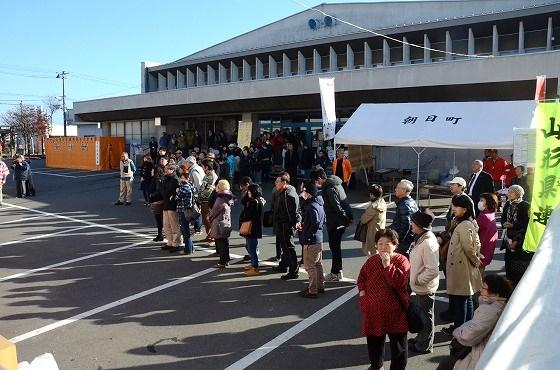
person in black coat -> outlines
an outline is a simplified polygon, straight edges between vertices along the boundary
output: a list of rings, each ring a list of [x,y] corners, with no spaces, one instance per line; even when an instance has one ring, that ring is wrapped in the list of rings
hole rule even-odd
[[[16,185],[17,197],[22,198],[26,196],[27,191],[26,186],[26,182],[28,179],[29,170],[27,162],[24,160],[23,156],[19,155],[15,158],[12,167],[14,171],[14,180]]]
[[[252,262],[244,268],[246,276],[255,276],[259,275],[258,266],[258,239],[262,239],[262,218],[263,208],[265,201],[262,196],[262,190],[258,184],[250,184],[248,187],[246,197],[246,202],[244,202],[244,209],[240,216],[240,231],[241,229],[241,224],[245,222],[251,222],[250,233],[241,235],[246,238],[246,248]]]
[[[176,175],[176,166],[174,165],[167,164],[164,168],[165,177],[161,186],[161,195],[163,199],[163,219],[164,231],[167,241],[167,245],[161,248],[167,250],[179,247],[182,236],[176,211],[177,207],[176,197],[177,189],[179,186],[179,180]]]
[[[292,184],[297,184],[297,171],[299,163],[299,157],[297,152],[294,148],[294,146],[290,141],[287,145],[287,150],[285,153],[284,162],[284,166],[286,170],[290,175],[291,180]]]
[[[149,143],[150,156],[152,159],[152,163],[154,163],[157,161],[158,151],[158,143],[155,138],[156,137],[151,137],[151,139]]]
[[[314,154],[313,149],[306,144],[303,144],[303,149],[300,164],[300,168],[303,170],[305,179],[308,179],[310,175],[311,170],[313,166],[314,160]]]
[[[473,173],[467,182],[467,188],[466,192],[473,201],[474,204],[477,205],[481,194],[486,193],[494,193],[494,183],[492,177],[489,173],[483,171],[483,163],[479,160],[475,160],[471,166]],[[479,214],[478,208],[476,206],[475,209]]]
[[[149,195],[150,197],[150,189],[151,189],[154,166],[151,155],[144,155],[143,159],[143,163],[140,172],[140,187],[143,193],[145,203],[147,206],[150,202]]]
[[[505,267],[506,277],[511,280],[514,286],[518,284],[528,266],[533,254],[523,250],[523,244],[528,225],[530,218],[530,204],[523,200],[524,190],[520,185],[511,185],[508,189],[508,201],[504,207],[501,218],[502,227],[507,231],[501,245],[500,249],[505,249]]]

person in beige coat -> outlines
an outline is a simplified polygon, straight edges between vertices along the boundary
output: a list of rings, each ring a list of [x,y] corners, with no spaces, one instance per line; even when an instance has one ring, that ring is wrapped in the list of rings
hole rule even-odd
[[[372,255],[377,253],[377,249],[375,241],[375,236],[376,232],[382,229],[385,229],[386,221],[387,205],[383,197],[383,191],[381,186],[374,184],[369,187],[370,200],[370,204],[362,215],[360,221],[362,225],[367,226],[367,230],[366,241],[362,243],[362,249],[365,255]]]
[[[446,334],[451,335],[453,329],[458,327],[472,318],[473,312],[473,295],[481,290],[482,280],[479,267],[481,263],[480,254],[480,248],[481,244],[478,235],[478,225],[474,219],[475,215],[473,204],[466,195],[457,195],[452,198],[453,211],[457,223],[452,233],[446,264],[447,292],[453,312],[454,326],[441,330]]]
[[[434,214],[428,209],[414,212],[411,217],[412,223],[412,229],[415,236],[411,247],[410,256],[410,287],[413,293],[411,300],[417,304],[421,309],[427,323],[429,323],[423,330],[419,332],[415,338],[409,341],[409,350],[418,353],[430,353],[433,351],[434,329],[434,312],[435,294],[439,285],[439,245],[436,237],[432,231],[432,224],[435,218]]]
[[[512,286],[511,282],[501,275],[490,274],[485,276],[482,286],[481,294],[479,298],[479,306],[474,313],[473,319],[468,321],[453,331],[453,335],[454,339],[464,346],[471,347],[471,351],[462,359],[457,359],[453,353],[439,365],[438,370],[445,370],[449,369],[458,370],[474,370],[498,320],[506,304],[512,293]]]

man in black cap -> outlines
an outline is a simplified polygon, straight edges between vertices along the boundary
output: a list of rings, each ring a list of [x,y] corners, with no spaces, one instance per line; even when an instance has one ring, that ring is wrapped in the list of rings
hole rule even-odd
[[[435,294],[439,285],[439,245],[436,237],[432,231],[432,225],[434,218],[434,214],[428,209],[415,212],[411,215],[412,227],[412,231],[414,234],[414,239],[411,245],[410,256],[410,285],[411,289],[415,294],[410,297],[421,309],[428,324],[422,331],[417,334],[416,338],[409,341],[409,350],[420,353],[431,353],[433,350],[434,328],[434,310]]]

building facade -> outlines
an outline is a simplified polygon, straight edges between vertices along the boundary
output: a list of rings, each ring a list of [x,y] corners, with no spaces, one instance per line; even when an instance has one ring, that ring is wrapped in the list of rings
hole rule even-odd
[[[253,122],[253,136],[265,130],[287,127],[311,131],[322,127],[318,77],[335,76],[337,115],[341,125],[361,103],[396,102],[517,100],[534,98],[536,75],[547,75],[547,97],[556,99],[560,64],[560,0],[458,0],[452,1],[435,1],[322,4],[205,49],[174,62],[158,65],[144,61],[141,66],[141,94],[78,102],[74,103],[74,112],[81,121],[99,122],[103,135],[123,135],[130,141],[145,143],[162,132],[199,131],[205,140],[209,130],[233,134],[240,122]]]

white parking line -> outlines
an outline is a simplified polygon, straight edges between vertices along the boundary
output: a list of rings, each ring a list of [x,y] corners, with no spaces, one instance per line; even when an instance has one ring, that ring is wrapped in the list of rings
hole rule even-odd
[[[93,225],[87,225],[71,229],[67,229],[52,233],[39,235],[34,236],[18,240],[8,242],[0,243],[0,246],[3,246],[15,244],[23,242],[37,239],[41,239],[51,237],[53,236],[71,232],[76,231],[87,228],[96,227]]]
[[[22,222],[26,221],[43,217],[45,217],[45,215],[37,215],[39,216],[34,216],[30,217],[22,218],[8,221],[0,222],[0,225]]]
[[[209,268],[202,271],[183,277],[179,278],[167,283],[135,294],[99,307],[57,322],[29,332],[10,339],[11,343],[17,343],[34,337],[80,320],[108,310],[113,308],[158,292],[186,282],[213,272],[218,271],[214,268]],[[243,259],[235,259],[229,262],[233,264],[241,261]]]
[[[149,243],[151,241],[147,240],[146,241],[138,242],[133,244],[127,245],[109,250],[88,255],[57,263],[42,267],[29,270],[19,273],[0,278],[0,282],[16,279],[21,277],[30,275],[34,273],[49,270],[58,267],[70,264],[84,260],[96,257],[134,247]],[[89,225],[85,227],[90,227]]]
[[[145,234],[139,233],[129,230],[125,230],[117,228],[112,226],[106,225],[101,224],[76,218],[62,215],[58,214],[34,209],[18,205],[11,204],[7,203],[3,203],[5,206],[13,208],[20,209],[44,215],[58,218],[88,225],[95,226],[101,228],[130,235],[132,235],[146,239],[151,239],[154,237]]]
[[[292,338],[320,320],[327,315],[354,297],[358,292],[357,286],[355,287],[329,304],[297,324],[249,354],[228,367],[225,370],[236,370],[245,369]]]
[[[37,174],[42,175],[54,176],[58,177],[71,178],[76,178],[76,176],[67,175],[54,173],[49,173],[37,171],[32,171],[33,175]]]

